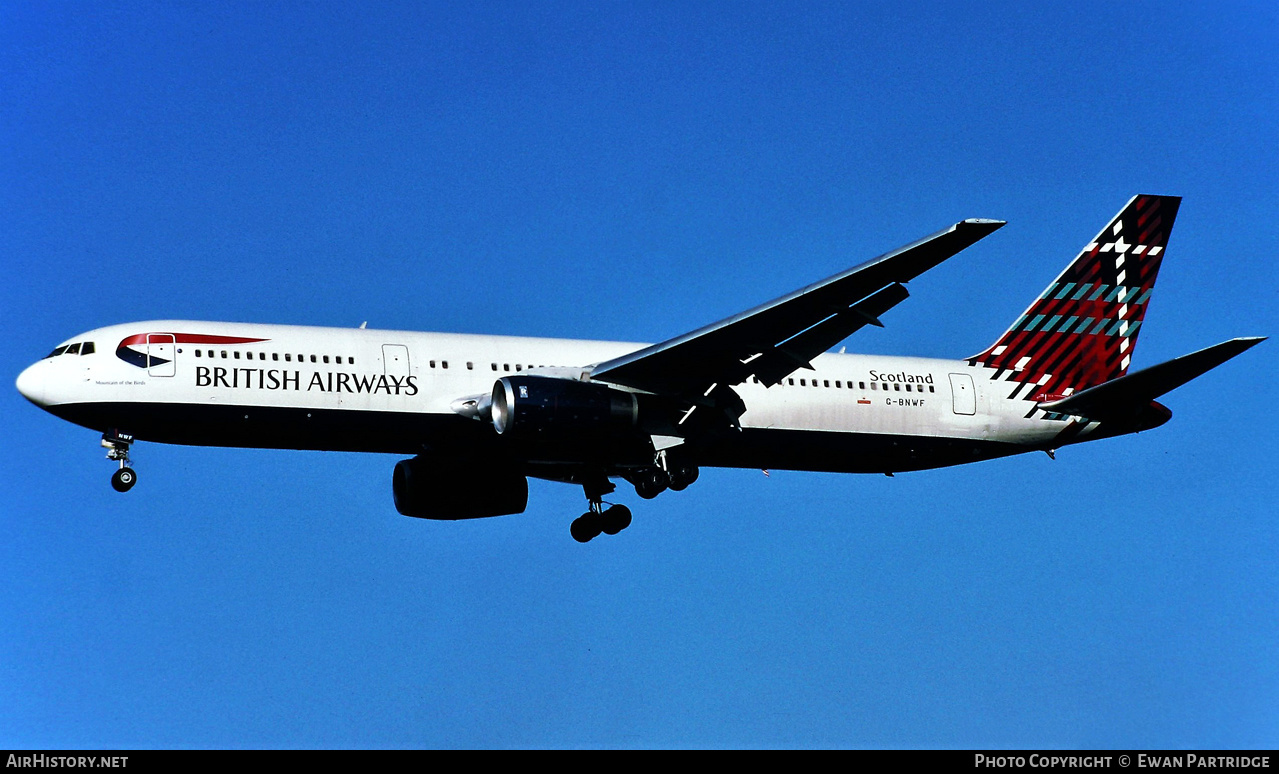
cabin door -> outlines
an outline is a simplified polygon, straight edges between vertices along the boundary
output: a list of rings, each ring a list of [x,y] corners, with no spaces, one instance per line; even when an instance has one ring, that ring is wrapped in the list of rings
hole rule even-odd
[[[382,348],[383,352],[384,372],[387,376],[406,377],[411,374],[408,349],[405,345],[384,344]]]
[[[975,415],[976,399],[973,378],[967,374],[959,374],[951,373],[949,377],[952,390],[953,404],[953,410],[955,414],[964,415]]]
[[[148,333],[147,338],[147,352],[148,374],[154,377],[173,377],[176,372],[175,358],[176,354],[175,335],[167,333]]]

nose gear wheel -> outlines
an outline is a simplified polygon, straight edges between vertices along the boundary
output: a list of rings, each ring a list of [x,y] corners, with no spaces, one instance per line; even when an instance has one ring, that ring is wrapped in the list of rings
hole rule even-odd
[[[118,492],[127,492],[136,484],[137,478],[136,471],[131,467],[129,459],[129,450],[134,438],[130,435],[112,429],[105,433],[102,438],[101,445],[108,450],[107,458],[119,462],[119,467],[111,476],[111,486]]]

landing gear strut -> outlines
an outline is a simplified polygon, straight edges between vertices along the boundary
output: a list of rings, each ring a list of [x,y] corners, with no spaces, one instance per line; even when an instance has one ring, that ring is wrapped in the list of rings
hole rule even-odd
[[[129,458],[129,450],[134,438],[130,435],[121,433],[114,430],[110,430],[102,436],[101,445],[108,450],[106,458],[119,461],[119,467],[113,474],[111,478],[111,485],[117,492],[127,492],[134,486],[137,480],[137,475],[130,465]]]
[[[605,478],[598,481],[592,481],[583,485],[589,504],[589,511],[573,521],[570,527],[571,536],[580,543],[588,542],[602,533],[610,535],[616,534],[631,524],[632,516],[630,509],[620,504],[614,504],[604,509],[603,496],[615,491],[615,486]]]

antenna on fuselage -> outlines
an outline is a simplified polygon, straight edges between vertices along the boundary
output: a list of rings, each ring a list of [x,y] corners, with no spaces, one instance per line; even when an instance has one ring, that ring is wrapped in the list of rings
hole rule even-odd
[[[359,329],[365,329],[367,325],[367,321],[363,321],[359,327]]]

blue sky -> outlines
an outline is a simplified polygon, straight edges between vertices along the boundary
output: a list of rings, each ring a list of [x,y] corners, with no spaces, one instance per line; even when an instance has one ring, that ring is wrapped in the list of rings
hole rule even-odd
[[[0,363],[10,379],[61,340],[104,324],[166,317],[655,341],[725,317],[968,217],[1006,218],[1011,225],[911,284],[912,299],[847,343],[852,351],[963,358],[989,345],[1133,193],[1185,197],[1133,366],[1146,366],[1234,336],[1276,334],[1279,12],[1269,3],[977,3],[17,3],[0,2],[0,298],[8,328]],[[585,505],[579,488],[534,481],[526,514],[463,524],[401,518],[390,501],[391,456],[137,445],[141,484],[126,496],[112,492],[97,438],[0,389],[10,459],[0,498],[0,747],[1274,747],[1279,741],[1279,591],[1273,341],[1166,397],[1175,419],[1156,431],[1061,451],[891,478],[708,469],[691,489],[641,503],[627,532],[579,546],[567,529]]]

